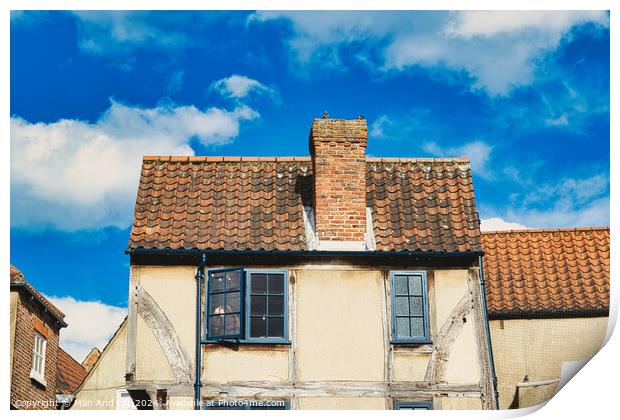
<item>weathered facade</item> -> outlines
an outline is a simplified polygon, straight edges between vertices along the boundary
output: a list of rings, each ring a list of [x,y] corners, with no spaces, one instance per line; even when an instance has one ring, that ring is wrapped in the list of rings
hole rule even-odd
[[[11,409],[56,409],[56,386],[58,367],[59,349],[59,330],[67,325],[64,321],[64,314],[34,288],[17,268],[11,265],[10,272],[10,398]]]
[[[557,390],[563,364],[590,358],[601,348],[607,329],[609,304],[610,256],[609,228],[530,230],[482,233],[482,239],[485,252],[484,269],[492,340],[498,379],[500,408],[523,408],[546,402]]]
[[[126,356],[122,382],[98,383],[96,365],[78,393],[78,399],[91,400],[103,397],[98,389],[128,390],[138,408],[193,408],[222,409],[228,402],[250,408],[262,401],[263,408],[317,409],[340,408],[494,409],[496,401],[493,367],[479,265],[481,253],[479,226],[468,159],[372,159],[366,157],[367,128],[365,119],[339,120],[325,118],[314,121],[310,135],[310,158],[144,157],[133,226],[128,251],[131,259],[128,318],[121,334],[126,334],[126,348],[119,333],[97,363]]]

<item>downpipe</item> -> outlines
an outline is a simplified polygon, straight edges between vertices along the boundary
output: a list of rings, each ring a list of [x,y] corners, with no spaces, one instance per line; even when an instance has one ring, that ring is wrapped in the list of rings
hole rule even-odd
[[[195,277],[196,279],[196,327],[195,370],[195,378],[194,391],[195,393],[194,410],[201,410],[201,351],[202,335],[201,314],[202,310],[201,306],[202,300],[202,286],[204,275],[204,268],[206,264],[206,254],[203,253],[201,257],[201,261],[197,268]]]
[[[494,397],[497,411],[499,409],[499,395],[497,387],[497,379],[494,360],[491,338],[487,307],[486,299],[485,284],[483,268],[482,261],[482,256],[478,256],[479,268],[479,273],[481,292],[481,297],[483,308],[483,313],[486,330],[489,355],[492,378]]]

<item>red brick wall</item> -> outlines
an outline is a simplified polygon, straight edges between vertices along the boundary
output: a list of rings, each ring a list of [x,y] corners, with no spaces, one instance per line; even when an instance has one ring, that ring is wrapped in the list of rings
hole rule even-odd
[[[20,292],[17,305],[16,322],[13,356],[13,369],[11,381],[11,404],[20,409],[56,409],[52,403],[55,399],[56,389],[57,364],[59,340],[59,327],[52,322],[50,317],[44,314],[36,303],[32,301],[26,293]],[[47,386],[43,387],[30,378],[34,340],[35,329],[47,338],[44,377]],[[33,402],[41,401],[38,406],[23,406],[24,401]]]
[[[312,157],[315,180],[314,191],[314,207],[317,236],[319,240],[363,241],[366,228],[366,159],[365,150],[367,142],[367,124],[364,117],[353,120],[339,120],[324,118],[314,120],[310,135],[310,152]]]

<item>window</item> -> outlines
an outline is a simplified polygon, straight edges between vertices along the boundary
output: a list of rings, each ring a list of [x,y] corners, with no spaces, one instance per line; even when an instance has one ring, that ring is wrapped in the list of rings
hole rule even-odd
[[[227,270],[215,270],[209,272],[208,291],[208,296],[207,339],[211,339],[242,338],[243,330],[243,324],[242,326],[244,305],[242,305],[244,289],[244,271],[241,269],[231,269]]]
[[[286,336],[285,325],[285,306],[287,306],[285,300],[285,274],[282,272],[249,272],[249,324],[248,339],[278,339],[283,340]]]
[[[205,401],[203,405],[204,409],[211,410],[289,410],[289,405],[288,401],[283,401],[279,400],[271,401],[253,400],[255,401]]]
[[[45,386],[46,384],[44,379],[45,365],[46,343],[46,338],[38,332],[35,332],[34,339],[32,366],[30,377],[34,379],[41,384]]]
[[[129,393],[126,389],[118,389],[116,391],[115,410],[135,410],[137,409]]]
[[[395,409],[398,410],[432,410],[432,402],[397,402],[395,405]]]
[[[206,332],[207,341],[233,339],[237,339],[241,342],[256,343],[286,343],[288,338],[288,280],[286,271],[272,270],[245,270],[241,268],[221,270],[210,270],[208,274],[208,292]]]
[[[429,328],[428,323],[428,305],[426,276],[425,272],[419,271],[413,271],[409,272],[392,272],[391,277],[392,303],[392,341],[404,343],[426,343],[430,342]]]

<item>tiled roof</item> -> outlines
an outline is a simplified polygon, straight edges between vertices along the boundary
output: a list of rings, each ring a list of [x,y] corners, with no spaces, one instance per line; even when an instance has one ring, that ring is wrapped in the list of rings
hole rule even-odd
[[[486,285],[487,306],[490,318],[541,316],[546,314],[567,315],[578,313],[604,314],[609,308],[610,254],[609,228],[582,228],[576,229],[530,230],[483,232],[482,243],[484,252],[483,263]]]
[[[146,156],[143,161],[132,229],[129,244],[129,248],[255,250],[308,250],[302,206],[312,206],[313,172],[310,158],[185,157]],[[376,246],[379,251],[466,251],[480,250],[479,226],[468,159],[368,159],[367,163],[367,206],[371,208]]]
[[[85,368],[71,356],[61,348],[59,346],[58,359],[57,388],[56,392],[61,394],[70,395],[74,394],[75,390],[80,386],[87,375]]]
[[[64,320],[65,314],[61,311],[46,298],[26,280],[22,272],[14,266],[10,264],[10,286],[20,286],[26,288],[32,295],[36,296],[41,303],[43,305],[52,312],[59,321],[64,324]]]

